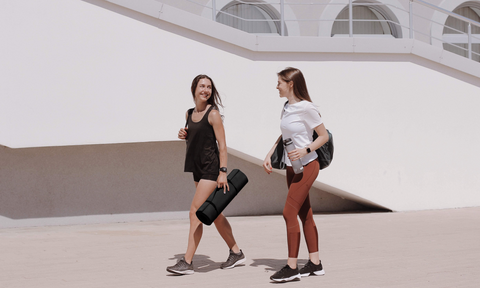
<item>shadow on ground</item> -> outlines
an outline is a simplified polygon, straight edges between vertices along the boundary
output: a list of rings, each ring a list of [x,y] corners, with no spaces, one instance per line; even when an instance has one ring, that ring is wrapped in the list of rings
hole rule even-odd
[[[210,256],[199,254],[195,254],[193,263],[194,267],[195,273],[205,273],[213,271],[219,269],[221,269],[220,266],[223,262],[217,262],[210,260]],[[170,265],[173,265],[181,259],[184,255],[185,254],[177,254],[173,257],[168,259],[171,260],[176,260]],[[180,275],[174,274],[173,273],[168,276],[178,276]],[[245,264],[241,264],[236,266],[237,267],[245,266]]]
[[[282,268],[286,265],[287,261],[286,259],[253,259],[252,258],[253,262],[250,266],[255,267],[265,266],[265,271],[272,272],[272,274],[276,272]],[[307,260],[298,260],[298,264],[297,262],[298,267],[302,267],[306,264]]]

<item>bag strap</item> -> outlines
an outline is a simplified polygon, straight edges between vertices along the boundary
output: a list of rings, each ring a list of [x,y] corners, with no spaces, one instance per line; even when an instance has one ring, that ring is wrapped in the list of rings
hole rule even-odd
[[[284,111],[286,105],[288,104],[288,99],[284,104],[281,114],[280,120],[281,118],[282,120]],[[282,134],[279,136],[281,137],[278,143],[284,142],[283,141]],[[282,145],[283,147],[283,144]]]
[[[192,108],[187,111],[188,113],[187,119],[186,120],[185,127],[189,126],[188,125],[188,118],[192,115],[194,108]]]
[[[204,202],[206,202],[212,205],[215,210],[218,213],[216,214],[220,214],[219,211],[216,206],[215,203],[212,203],[214,202],[208,199]],[[212,199],[214,199],[216,195],[219,190],[218,188],[213,192],[213,196]]]
[[[284,105],[282,110],[280,119],[284,118],[283,117],[283,115],[285,108],[285,107],[288,103],[288,101],[286,101]]]

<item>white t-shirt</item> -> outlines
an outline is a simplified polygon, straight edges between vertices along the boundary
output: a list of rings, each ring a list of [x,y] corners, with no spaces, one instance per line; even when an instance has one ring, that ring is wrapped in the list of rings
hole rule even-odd
[[[310,145],[313,141],[313,133],[314,129],[323,123],[319,112],[315,105],[307,100],[303,100],[293,104],[286,104],[282,113],[280,128],[281,128],[283,140],[291,138],[296,148],[302,148]],[[300,159],[303,165],[306,165],[317,158],[317,153],[313,150],[308,154]],[[291,164],[285,149],[285,162],[287,166],[291,166]]]

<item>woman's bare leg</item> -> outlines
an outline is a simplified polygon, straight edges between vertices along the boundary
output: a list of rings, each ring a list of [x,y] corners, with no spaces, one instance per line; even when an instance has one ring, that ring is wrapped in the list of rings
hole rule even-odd
[[[214,189],[216,188],[217,182],[209,180],[202,179],[198,182],[195,182],[196,190],[194,197],[192,201],[189,214],[190,222],[190,226],[188,239],[187,250],[185,254],[185,261],[190,264],[197,249],[201,239],[203,232],[203,225],[197,217],[196,212],[198,209],[205,201]]]
[[[214,222],[217,229],[217,230],[228,246],[234,253],[239,253],[240,251],[239,247],[237,245],[233,235],[232,229],[228,221],[225,216],[221,213]]]

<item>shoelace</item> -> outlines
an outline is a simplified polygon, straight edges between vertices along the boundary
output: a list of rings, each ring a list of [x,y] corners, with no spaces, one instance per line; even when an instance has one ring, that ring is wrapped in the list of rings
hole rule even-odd
[[[178,262],[176,266],[178,265],[179,268],[186,267],[187,269],[190,265],[183,259],[182,260]]]
[[[231,254],[230,252],[229,258],[228,256],[227,262],[234,259],[234,257],[238,256],[240,255],[236,255],[236,254],[232,252]]]
[[[279,272],[280,273],[283,271],[288,270],[292,270],[294,269],[290,268],[291,267],[287,265],[283,267]]]
[[[306,263],[305,268],[309,268],[314,266],[313,262],[311,262],[310,260]]]

